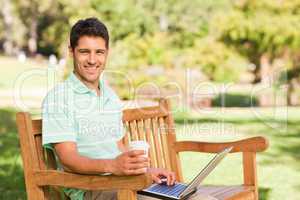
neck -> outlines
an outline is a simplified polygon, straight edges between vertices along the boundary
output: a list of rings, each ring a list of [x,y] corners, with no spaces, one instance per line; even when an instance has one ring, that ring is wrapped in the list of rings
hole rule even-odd
[[[99,88],[99,80],[93,81],[95,82],[90,82],[85,80],[79,75],[75,72],[74,71],[75,76],[85,85],[89,88],[89,89],[94,90],[98,93],[97,94],[101,93],[98,91],[100,91]]]

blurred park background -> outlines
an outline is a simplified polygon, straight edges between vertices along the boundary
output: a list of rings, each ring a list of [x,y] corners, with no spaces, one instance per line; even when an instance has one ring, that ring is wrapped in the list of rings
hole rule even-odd
[[[94,16],[103,21],[108,27],[111,38],[109,59],[105,78],[124,102],[125,107],[136,106],[133,102],[138,102],[142,105],[148,105],[161,96],[169,97],[172,101],[178,137],[179,140],[189,139],[211,141],[227,141],[259,135],[267,137],[270,141],[270,148],[257,156],[260,199],[266,200],[299,199],[300,195],[300,99],[300,0],[121,0],[85,0],[0,0],[0,163],[0,199],[26,199],[26,194],[14,114],[21,110],[27,110],[38,117],[40,113],[41,103],[46,94],[56,83],[65,79],[72,69],[72,62],[68,54],[68,38],[70,27],[79,19]],[[242,168],[240,155],[231,155],[204,182],[208,184],[232,184],[241,183]],[[185,181],[190,180],[211,157],[192,153],[183,153],[182,158]]]

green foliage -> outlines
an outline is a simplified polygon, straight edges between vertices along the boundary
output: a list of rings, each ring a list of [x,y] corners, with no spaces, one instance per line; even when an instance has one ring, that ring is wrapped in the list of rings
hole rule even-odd
[[[221,33],[223,40],[228,43],[232,43],[236,45],[247,53],[251,53],[256,50],[256,54],[262,54],[267,52],[274,56],[278,56],[285,50],[287,46],[294,50],[299,50],[300,41],[299,37],[300,35],[299,31],[300,25],[300,16],[289,14],[272,14],[265,11],[257,11],[248,15],[239,11],[235,11],[230,14],[224,18],[222,17],[217,18],[218,23],[217,24],[218,28]]]
[[[298,0],[291,0],[287,1],[283,0],[284,1],[278,0],[280,1],[268,0],[241,0],[243,1],[237,0],[232,1],[234,2],[235,7],[239,8],[246,12],[256,10],[254,9],[259,9],[268,10],[269,12],[276,13],[282,12],[289,13],[299,14],[300,12],[300,1]]]
[[[242,1],[235,1],[234,8],[225,15],[216,15],[212,21],[212,25],[214,32],[218,33],[220,39],[229,45],[232,45],[237,48],[240,52],[249,57],[252,62],[257,63],[259,62],[259,57],[263,54],[268,53],[272,58],[279,57],[288,51],[294,52],[299,51],[300,43],[300,32],[299,34],[300,22],[299,7],[300,1],[283,1],[261,0],[260,1],[254,0],[246,0]]]
[[[26,31],[26,27],[22,22],[18,14],[18,10],[16,6],[14,6],[14,1],[12,1],[0,0],[0,6],[1,4],[0,13],[0,39],[1,43],[5,41],[7,39],[11,41],[15,47],[20,48],[24,45],[26,41],[25,39]],[[5,24],[5,16],[3,15],[6,15],[6,22],[10,24]],[[6,14],[3,13],[5,12]]]
[[[132,35],[125,40],[125,43],[127,43],[129,54],[129,64],[130,68],[135,69],[135,68],[146,67],[150,65],[159,65],[170,66],[171,64],[169,50],[168,36],[166,34],[162,33],[158,33],[154,35],[147,35],[143,37],[137,37],[136,35]]]
[[[100,19],[107,23],[113,39],[115,41],[124,39],[127,36],[132,33],[134,33],[140,36],[144,35],[146,33],[153,31],[153,22],[154,24],[153,18],[146,15],[145,10],[140,3],[132,0],[126,0],[122,1],[114,0],[103,1],[99,0],[91,0],[91,6],[95,11]]]
[[[213,99],[212,104],[213,106],[222,107],[253,107],[258,106],[258,99],[255,97],[247,95],[241,94],[233,94],[223,93],[225,94],[220,94]]]
[[[48,22],[48,24],[52,24],[47,26],[46,22],[41,24],[45,26],[42,33],[40,33],[41,40],[39,40],[39,52],[43,51],[44,53],[42,54],[46,55],[49,55],[54,53],[60,55],[65,55],[68,44],[68,35],[70,27],[71,26],[65,25],[68,24],[68,20],[66,19],[62,16],[57,16],[50,19],[52,20]]]
[[[210,21],[212,16],[222,10],[228,10],[228,0],[217,0],[219,1],[211,0],[204,1],[202,0],[196,0],[192,3],[189,1],[185,1],[165,0],[167,1],[162,1],[164,6],[162,10],[160,11],[167,20],[168,24],[168,28],[167,30],[170,34],[172,36],[174,47],[182,49],[182,48],[186,48],[193,47],[195,40],[210,35]]]
[[[205,38],[197,40],[194,48],[188,49],[185,53],[186,57],[185,58],[184,65],[187,67],[195,67],[201,69],[211,80],[219,82],[224,82],[239,81],[239,75],[247,69],[247,60],[238,54],[233,50],[229,48],[222,43],[217,41],[211,37],[205,37]]]
[[[32,33],[31,25],[36,19],[37,25],[38,52],[47,55],[53,53],[61,57],[66,57],[69,29],[78,19],[94,16],[99,18],[108,26],[111,36],[111,60],[108,65],[113,69],[125,69],[126,72],[156,65],[170,68],[179,66],[183,69],[189,67],[197,68],[205,73],[211,80],[220,82],[239,81],[240,76],[245,70],[249,62],[254,63],[259,69],[261,56],[266,53],[270,58],[270,63],[277,58],[285,57],[292,60],[300,54],[300,0],[283,1],[263,0],[206,0],[185,1],[167,0],[162,1],[152,0],[109,0],[105,1],[97,0],[82,1],[78,0],[71,1],[67,0],[42,0],[38,1],[20,0],[12,0],[14,23],[13,40],[17,47],[28,49],[27,41]],[[0,32],[0,41],[4,34]],[[0,24],[0,31],[4,26]],[[290,68],[294,68],[294,62]]]

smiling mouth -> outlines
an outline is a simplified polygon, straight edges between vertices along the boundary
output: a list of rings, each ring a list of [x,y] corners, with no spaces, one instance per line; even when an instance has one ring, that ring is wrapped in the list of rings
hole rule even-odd
[[[85,71],[89,74],[95,74],[96,73],[98,68],[100,67],[98,66],[84,66]]]
[[[84,66],[84,68],[99,68],[99,66],[97,65],[93,65],[95,66]]]

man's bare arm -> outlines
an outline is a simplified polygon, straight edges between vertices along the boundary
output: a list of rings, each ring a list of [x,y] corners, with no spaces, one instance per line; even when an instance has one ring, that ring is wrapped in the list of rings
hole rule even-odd
[[[148,167],[149,163],[148,159],[142,156],[145,153],[142,151],[131,151],[123,153],[114,159],[95,159],[89,158],[85,156],[81,156],[78,152],[76,143],[72,142],[63,142],[54,144],[55,151],[59,158],[62,165],[64,166],[65,170],[85,174],[94,174],[107,172],[112,173],[118,175],[129,175],[145,173],[143,168]]]

